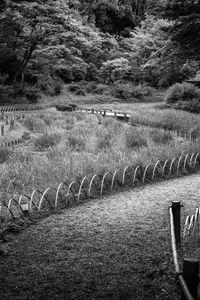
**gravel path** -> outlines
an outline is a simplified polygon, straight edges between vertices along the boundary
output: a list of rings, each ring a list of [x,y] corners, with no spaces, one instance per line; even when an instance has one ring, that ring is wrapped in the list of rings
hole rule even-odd
[[[196,206],[199,202],[200,196],[200,173],[189,176],[149,185],[99,199],[93,200],[82,205],[64,210],[62,214],[53,215],[40,221],[22,232],[6,245],[9,255],[5,257],[0,257],[1,264],[0,277],[0,299],[137,299],[180,299],[174,284],[174,278],[169,230],[168,205],[174,200],[180,200],[184,206],[183,213],[193,213]]]

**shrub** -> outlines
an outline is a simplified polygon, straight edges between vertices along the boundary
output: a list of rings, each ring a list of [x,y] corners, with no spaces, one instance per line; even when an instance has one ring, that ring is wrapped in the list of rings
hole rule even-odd
[[[42,76],[40,77],[37,83],[37,85],[44,94],[48,95],[55,96],[60,94],[62,90],[62,85],[61,80],[59,80],[59,78],[46,77]]]
[[[50,134],[44,134],[34,139],[33,143],[37,150],[41,151],[46,149],[50,147],[52,147],[58,144],[61,140],[61,135],[57,133],[52,133]]]
[[[74,117],[72,115],[68,115],[67,117],[66,115],[65,121],[67,125],[70,124],[70,125],[74,125]]]
[[[179,109],[188,111],[192,113],[196,113],[199,114],[200,112],[200,100],[198,99],[193,99],[190,101],[179,101],[172,106],[176,109]]]
[[[82,136],[78,136],[73,133],[72,133],[67,136],[67,140],[70,148],[73,150],[81,152],[82,151],[85,149],[85,140]]]
[[[9,149],[5,148],[6,149],[0,149],[0,164],[4,163],[5,162],[9,159],[11,152]]]
[[[86,113],[79,112],[75,112],[74,115],[77,121],[81,121],[86,119],[87,115]]]
[[[93,92],[97,87],[97,83],[95,82],[90,82],[86,83],[85,81],[85,88],[87,93],[93,93]]]
[[[61,94],[62,90],[62,84],[60,82],[56,82],[52,93],[51,94],[52,96],[56,96]]]
[[[102,150],[110,147],[112,142],[112,136],[111,132],[110,132],[105,128],[101,127],[96,130],[96,134],[97,142],[96,147],[97,151],[100,150]]]
[[[200,89],[199,89],[192,84],[184,82],[185,83],[177,83],[172,86],[168,89],[166,94],[165,99],[168,104],[174,104],[180,101],[182,102],[185,101],[189,101],[191,100],[200,98]]]
[[[141,99],[144,97],[150,96],[153,94],[154,90],[154,89],[148,86],[144,85],[135,85],[135,86],[129,83],[118,83],[116,82],[113,89],[113,95],[116,97],[123,99],[136,98]]]
[[[173,138],[170,132],[167,132],[162,130],[156,129],[154,129],[149,132],[149,135],[153,142],[157,144],[167,144],[173,140]]]
[[[29,85],[25,86],[24,91],[24,95],[26,96],[27,100],[31,102],[32,103],[37,103],[37,100],[41,97],[39,91],[37,87],[33,86],[27,86]]]
[[[124,124],[121,122],[117,120],[116,120],[113,118],[105,117],[107,118],[103,118],[102,123],[103,126],[109,131],[111,131],[116,134],[120,133],[123,128]]]
[[[52,119],[50,115],[46,115],[42,116],[42,118],[45,124],[49,126],[52,124]]]
[[[191,134],[191,139],[195,140],[200,137],[200,126],[196,125],[198,126],[193,127],[189,132],[190,136]]]
[[[32,116],[25,119],[24,125],[30,130],[34,130],[38,132],[44,132],[45,130],[45,123],[42,119]]]
[[[143,146],[146,147],[147,145],[147,140],[144,136],[141,131],[137,129],[133,129],[131,128],[125,132],[125,144],[127,148],[139,148]]]

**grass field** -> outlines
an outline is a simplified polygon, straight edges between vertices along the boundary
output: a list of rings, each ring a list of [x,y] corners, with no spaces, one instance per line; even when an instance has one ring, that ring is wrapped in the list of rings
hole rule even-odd
[[[124,111],[131,113],[131,123],[126,123],[118,121],[113,118],[104,118],[98,115],[92,115],[80,112],[60,112],[53,108],[48,109],[45,113],[38,113],[34,115],[27,114],[23,124],[20,123],[20,133],[23,132],[30,134],[30,139],[12,149],[0,149],[1,165],[0,183],[2,187],[1,192],[1,199],[7,201],[13,196],[17,198],[22,194],[29,194],[36,188],[42,191],[49,186],[58,186],[59,183],[64,182],[68,184],[74,180],[79,180],[87,175],[91,176],[97,173],[102,174],[108,171],[114,172],[118,168],[123,168],[130,164],[134,166],[139,164],[144,166],[150,163],[154,163],[159,160],[163,161],[169,158],[173,158],[191,152],[199,151],[199,142],[177,141],[170,132],[165,132],[162,128],[181,130],[185,132],[189,132],[194,129],[200,118],[188,113],[166,109],[160,109],[158,104],[111,104],[106,106],[113,110]],[[16,122],[16,129],[12,132],[18,134],[18,125]]]

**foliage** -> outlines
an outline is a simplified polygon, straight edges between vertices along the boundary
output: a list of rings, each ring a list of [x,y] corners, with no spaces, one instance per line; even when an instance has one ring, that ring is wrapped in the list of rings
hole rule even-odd
[[[109,148],[111,146],[112,140],[112,135],[111,131],[110,131],[106,128],[104,127],[100,127],[102,128],[98,128],[96,132],[96,136],[97,140],[96,147],[97,151],[105,150]]]
[[[147,141],[143,134],[143,132],[141,130],[133,128],[130,128],[130,129],[126,131],[125,136],[125,144],[127,148],[135,148],[146,147],[147,145]]]
[[[195,85],[188,83],[183,82],[185,83],[177,83],[169,88],[166,94],[166,102],[171,105],[173,105],[174,108],[188,111],[192,113],[200,113],[200,89],[195,86]]]
[[[100,71],[102,77],[105,82],[105,78],[108,82],[106,83],[110,83],[113,82],[118,79],[123,78],[124,74],[130,70],[131,69],[131,65],[130,67],[128,59],[122,57],[121,58],[117,58],[113,60],[109,60],[103,63],[103,65]]]
[[[41,94],[56,96],[62,93],[63,84],[68,84],[68,91],[76,93],[77,99],[86,96],[90,92],[110,97],[114,94],[122,99],[134,97],[143,98],[144,93],[153,92],[142,88],[149,86],[159,88],[168,87],[174,83],[193,78],[199,70],[199,27],[199,5],[196,1],[183,0],[183,6],[180,0],[147,0],[135,1],[113,0],[109,1],[99,0],[94,1],[70,0],[66,1],[58,0],[30,1],[5,1],[0,8],[0,104],[9,101],[15,103],[22,101],[36,103]]]
[[[179,101],[183,102],[185,101],[189,101],[191,100],[200,98],[200,89],[199,89],[192,84],[184,82],[185,83],[177,83],[172,86],[168,89],[166,94],[165,99],[168,104],[174,104]]]
[[[46,133],[34,139],[33,142],[36,149],[36,150],[41,151],[45,150],[56,145],[60,142],[61,138],[61,135],[57,133]]]
[[[10,158],[11,152],[9,149],[5,148],[6,149],[0,149],[0,164],[5,163]]]
[[[31,116],[32,117],[27,117],[24,122],[24,125],[30,130],[35,130],[37,132],[44,132],[46,127],[45,124],[45,123],[42,119],[37,117]]]
[[[194,98],[189,101],[180,101],[176,102],[173,106],[175,109],[179,109],[188,111],[192,113],[196,113],[199,114],[200,112],[200,102],[199,98],[197,99]]]
[[[72,133],[71,133],[67,135],[67,141],[71,150],[77,151],[80,152],[84,150],[85,148],[85,142],[84,138],[79,135],[75,135]]]
[[[150,138],[152,139],[155,144],[169,144],[173,139],[173,138],[172,134],[168,131],[164,131],[157,129],[152,129],[149,134]]]
[[[130,83],[122,83],[116,82],[113,86],[113,95],[118,98],[120,98],[126,101],[127,100],[135,99],[133,98],[142,99],[144,102],[144,97],[153,95],[154,89],[144,84],[134,85]]]
[[[169,18],[176,20],[172,29],[172,39],[174,43],[177,43],[180,48],[180,54],[184,56],[189,57],[193,59],[200,59],[199,51],[198,51],[200,44],[200,35],[198,34],[200,31],[200,25],[199,21],[200,15],[200,5],[199,1],[181,0],[168,0],[167,5],[165,10],[165,14]]]

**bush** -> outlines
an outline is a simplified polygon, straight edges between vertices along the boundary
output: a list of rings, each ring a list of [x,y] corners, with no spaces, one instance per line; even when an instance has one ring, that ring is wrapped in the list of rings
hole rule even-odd
[[[47,95],[54,96],[59,95],[61,93],[62,89],[62,84],[59,78],[54,78],[50,77],[46,78],[45,77],[41,77],[38,81],[37,85],[42,92]]]
[[[6,149],[0,149],[0,164],[4,163],[5,162],[9,159],[11,152],[9,149],[5,148]]]
[[[149,135],[153,142],[157,144],[169,144],[173,139],[173,138],[170,132],[163,131],[158,129],[154,129],[150,131]]]
[[[168,89],[166,94],[165,99],[168,104],[174,104],[178,102],[189,101],[200,98],[200,89],[199,89],[192,84],[184,82],[185,83],[177,83],[172,86]]]
[[[198,139],[200,136],[200,126],[196,125],[198,126],[193,127],[189,132],[190,136],[191,134],[191,139],[194,140]]]
[[[41,97],[39,91],[37,87],[33,86],[25,86],[24,90],[24,94],[28,101],[30,101],[32,103],[37,103],[37,100]]]
[[[74,125],[74,116],[68,115],[70,116],[66,116],[65,121],[67,125],[70,124],[70,125]]]
[[[139,148],[144,146],[145,148],[147,145],[147,140],[143,135],[141,131],[137,129],[132,129],[132,128],[125,132],[125,144],[127,148]]]
[[[67,136],[67,140],[70,148],[73,150],[81,152],[82,151],[85,149],[85,139],[81,136],[76,135],[73,133],[72,133]]]
[[[87,113],[77,112],[75,112],[74,115],[77,121],[82,121],[86,119],[87,117]]]
[[[116,120],[113,118],[105,117],[107,118],[103,118],[102,123],[103,126],[106,127],[107,130],[116,134],[120,133],[122,130],[124,125],[123,124],[123,123],[117,120]]]
[[[135,98],[141,99],[145,97],[153,95],[154,89],[148,86],[144,85],[140,85],[140,84],[135,86],[129,83],[117,83],[117,81],[114,85],[113,90],[113,95],[116,97],[126,100],[126,99]]]
[[[50,134],[44,134],[34,139],[33,143],[37,150],[41,151],[46,149],[50,147],[52,147],[58,144],[61,140],[61,135],[57,133],[52,133]]]
[[[54,88],[53,92],[51,94],[52,96],[56,96],[61,94],[62,90],[62,86],[60,82],[56,82]]]
[[[172,106],[176,109],[179,109],[188,111],[192,113],[196,113],[199,114],[200,112],[200,99],[193,99],[190,101],[179,101]]]
[[[43,116],[42,117],[42,118],[44,122],[47,126],[50,126],[52,123],[52,119],[50,115],[45,115]]]
[[[97,151],[99,150],[103,150],[110,147],[112,142],[112,135],[110,131],[109,132],[106,128],[100,127],[102,128],[98,128],[96,132],[97,143],[96,145]]]
[[[45,123],[42,119],[35,117],[31,116],[33,117],[27,117],[29,118],[25,119],[24,124],[29,130],[34,130],[38,132],[44,132],[46,127],[45,124]]]

